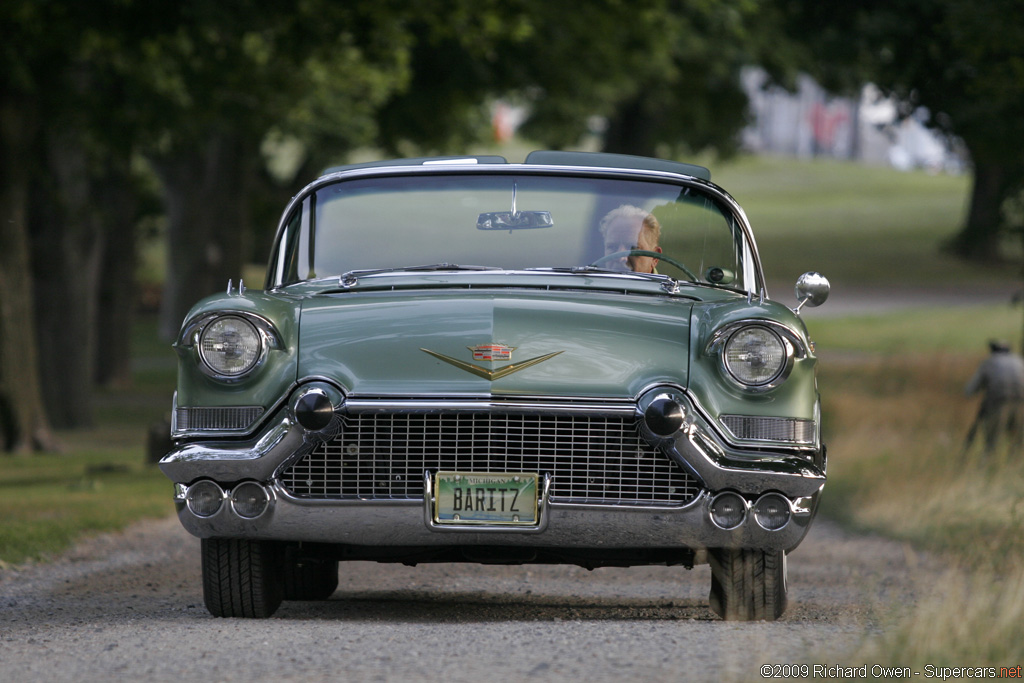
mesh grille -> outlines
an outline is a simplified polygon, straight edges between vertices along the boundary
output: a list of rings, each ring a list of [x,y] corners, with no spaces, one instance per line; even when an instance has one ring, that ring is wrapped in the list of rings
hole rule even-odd
[[[178,407],[176,415],[176,426],[179,431],[207,431],[240,430],[247,429],[263,414],[264,410],[260,405],[251,407],[200,407],[194,408]]]
[[[612,417],[468,413],[418,414],[363,414],[345,416],[340,434],[333,440],[320,445],[282,473],[281,484],[294,496],[311,499],[421,499],[423,495],[423,471],[528,472],[552,474],[552,497],[564,501],[613,504],[681,504],[693,499],[700,492],[697,480],[638,436],[635,420]]]
[[[737,439],[782,442],[802,444],[813,444],[815,436],[815,421],[780,418],[726,415],[721,418],[722,422]]]

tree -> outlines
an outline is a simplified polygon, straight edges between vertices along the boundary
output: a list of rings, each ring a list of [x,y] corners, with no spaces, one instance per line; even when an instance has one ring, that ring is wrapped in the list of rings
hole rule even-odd
[[[46,30],[47,21],[39,7],[26,0],[0,4],[0,161],[0,328],[0,451],[21,452],[54,446],[54,441],[42,400],[37,358],[37,339],[33,312],[35,301],[31,268],[28,223],[32,168],[32,141],[40,127],[42,115],[35,73],[53,62],[54,42]]]
[[[0,99],[0,222],[0,325],[0,451],[24,452],[38,448],[51,448],[54,443],[42,401],[38,373],[35,327],[32,313],[33,297],[27,229],[26,225],[28,182],[16,167],[28,155],[24,142],[31,134],[35,119],[30,107],[21,105],[7,90],[7,95]]]
[[[430,37],[416,41],[412,55],[413,72],[409,87],[396,92],[380,111],[380,144],[393,155],[461,149],[487,131],[486,102],[499,96],[526,105],[531,114],[522,128],[523,135],[551,148],[575,147],[589,132],[595,117],[608,123],[602,139],[605,151],[647,155],[675,155],[710,149],[726,154],[736,150],[738,133],[747,122],[747,99],[740,82],[740,69],[759,62],[783,82],[791,75],[793,54],[773,38],[778,19],[771,5],[743,0],[718,0],[696,3],[677,0],[601,0],[589,3],[585,12],[567,3],[526,1],[487,7],[487,11],[451,22],[443,12],[422,16],[416,34]],[[425,102],[433,115],[422,116]]]
[[[248,257],[253,191],[264,167],[260,145],[275,132],[292,135],[306,142],[307,150],[329,149],[339,154],[372,140],[375,105],[404,80],[406,36],[385,3],[342,3],[315,0],[296,6],[254,1],[227,5],[194,0],[181,3],[180,16],[171,30],[142,42],[142,61],[127,75],[149,104],[145,126],[151,142],[143,149],[162,182],[168,216],[168,272],[160,318],[161,337],[172,338],[192,304],[238,278]]]
[[[964,224],[949,246],[956,254],[973,260],[988,261],[999,259],[1000,243],[1008,225],[1004,207],[1024,189],[1024,62],[1024,15],[1014,5],[998,0],[905,0],[901,2],[866,0],[856,3],[823,3],[806,0],[790,0],[779,5],[791,38],[804,48],[803,66],[827,87],[840,91],[871,81],[903,103],[908,114],[921,106],[930,109],[932,125],[942,132],[959,137],[970,154],[974,173],[970,205]]]

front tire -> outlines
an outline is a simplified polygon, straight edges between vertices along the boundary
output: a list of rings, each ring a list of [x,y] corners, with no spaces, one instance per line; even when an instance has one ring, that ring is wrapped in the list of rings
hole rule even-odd
[[[765,551],[750,549],[714,549],[708,554],[713,577],[709,599],[711,609],[725,620],[740,621],[764,620],[773,621],[781,617],[787,606],[787,583],[786,556],[784,551]]]
[[[317,601],[326,600],[334,593],[338,586],[338,561],[313,559],[294,560],[290,559],[284,564],[284,600],[295,601]]]
[[[204,602],[209,612],[216,617],[268,618],[280,607],[283,596],[282,583],[283,555],[281,547],[273,542],[232,539],[202,539],[201,543]]]

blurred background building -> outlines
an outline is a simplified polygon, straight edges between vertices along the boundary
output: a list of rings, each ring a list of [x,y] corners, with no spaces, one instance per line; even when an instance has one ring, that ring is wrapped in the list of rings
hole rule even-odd
[[[925,169],[930,171],[959,173],[964,170],[964,155],[957,140],[946,140],[927,126],[930,114],[926,108],[920,108],[903,117],[895,101],[884,97],[874,85],[865,85],[858,99],[832,96],[807,75],[800,76],[795,93],[768,85],[768,75],[760,68],[747,68],[742,75],[744,89],[750,100],[752,124],[743,131],[743,148],[751,152],[778,154],[801,158],[828,157],[881,165],[890,165],[901,170]]]

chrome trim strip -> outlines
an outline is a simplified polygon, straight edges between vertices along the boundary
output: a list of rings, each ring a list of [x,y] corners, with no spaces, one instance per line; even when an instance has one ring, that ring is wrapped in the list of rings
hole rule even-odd
[[[525,400],[516,400],[504,401],[493,398],[469,399],[414,399],[403,401],[387,399],[362,399],[350,397],[345,402],[346,411],[354,414],[370,412],[408,412],[430,413],[460,411],[458,412],[491,412],[512,413],[535,412],[566,414],[587,414],[605,416],[630,416],[635,414],[635,405],[631,400],[627,403],[596,401],[589,403],[534,402]]]

